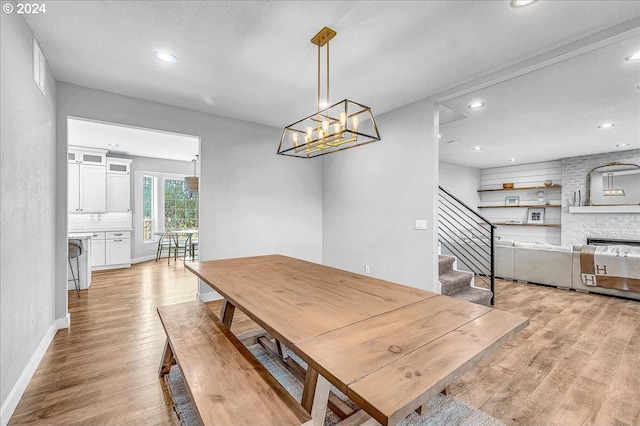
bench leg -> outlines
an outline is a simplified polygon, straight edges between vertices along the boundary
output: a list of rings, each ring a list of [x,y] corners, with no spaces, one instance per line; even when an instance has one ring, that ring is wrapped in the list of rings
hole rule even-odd
[[[220,315],[220,319],[230,331],[235,309],[235,306],[226,299],[224,299],[222,306]]]
[[[164,350],[163,352],[159,369],[159,376],[162,377],[167,374],[168,374],[173,363],[174,359],[173,353],[168,338],[167,338]]]
[[[426,412],[426,404],[424,404],[417,409],[415,410],[417,414],[421,415]],[[440,392],[444,395],[449,395],[450,393],[450,386],[447,386]]]

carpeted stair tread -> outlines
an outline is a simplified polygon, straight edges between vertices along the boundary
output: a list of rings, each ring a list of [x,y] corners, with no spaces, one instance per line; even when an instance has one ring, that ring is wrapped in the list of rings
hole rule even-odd
[[[470,284],[473,278],[473,273],[467,271],[451,270],[445,274],[438,277],[441,283],[441,291],[443,295],[450,295],[452,294],[470,287]]]
[[[443,275],[447,273],[448,272],[453,270],[453,264],[455,263],[456,259],[455,257],[451,256],[443,255],[439,255],[439,275]]]
[[[490,302],[492,297],[492,291],[484,290],[472,287],[466,287],[468,288],[459,291],[453,294],[448,295],[451,297],[487,306],[490,306]]]
[[[456,261],[455,256],[439,255],[439,280],[441,284],[441,294],[479,304],[490,306],[491,299],[493,295],[491,291],[476,288],[471,286],[474,276],[472,272],[458,270],[453,268]]]

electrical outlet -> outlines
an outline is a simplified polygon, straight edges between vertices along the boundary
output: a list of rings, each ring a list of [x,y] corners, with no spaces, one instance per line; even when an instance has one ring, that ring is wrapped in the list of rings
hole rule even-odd
[[[365,273],[368,274],[370,273],[370,269],[369,265],[365,265]]]

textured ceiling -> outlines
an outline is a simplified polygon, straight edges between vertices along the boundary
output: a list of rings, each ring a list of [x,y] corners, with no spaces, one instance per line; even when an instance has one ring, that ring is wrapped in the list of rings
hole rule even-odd
[[[511,8],[508,0],[494,1],[360,1],[338,2],[289,1],[281,2],[233,1],[78,1],[48,2],[46,14],[28,16],[27,21],[41,45],[56,79],[101,90],[279,127],[289,124],[315,111],[316,85],[316,48],[308,41],[324,25],[334,28],[338,34],[331,43],[331,102],[348,98],[370,106],[375,114],[379,115],[419,99],[522,61],[640,16],[640,1],[539,1],[523,8]],[[160,65],[151,55],[158,49],[168,50],[179,58],[176,65]]]
[[[640,149],[640,62],[625,62],[625,57],[640,50],[640,34],[621,41],[484,89],[448,101],[443,104],[454,110],[463,112],[466,118],[441,126],[440,158],[444,161],[478,167],[489,167],[510,164],[509,159],[517,158],[519,163],[530,163],[587,154],[603,153],[618,150],[616,144],[630,144],[622,149]],[[476,99],[484,101],[485,107],[475,110],[468,109],[467,104]],[[599,129],[598,125],[609,122],[616,123],[613,128]],[[470,149],[476,145],[484,148],[481,152],[474,152]]]

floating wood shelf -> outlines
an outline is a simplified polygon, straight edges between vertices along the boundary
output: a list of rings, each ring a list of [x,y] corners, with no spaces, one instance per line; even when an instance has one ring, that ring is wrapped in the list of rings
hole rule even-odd
[[[559,228],[562,226],[559,224],[533,224],[521,223],[523,224],[515,223],[509,223],[501,222],[499,223],[497,222],[492,224],[499,226],[517,226],[538,227],[552,227]]]
[[[476,192],[484,192],[505,191],[524,190],[545,189],[559,189],[563,186],[559,185],[552,185],[550,186],[539,186],[527,187],[507,188],[485,189],[481,189]]]
[[[478,206],[478,208],[560,208],[561,206],[562,205],[558,205],[552,204],[554,205],[547,205],[533,204],[535,205],[531,205],[509,206],[504,205],[490,206]]]

